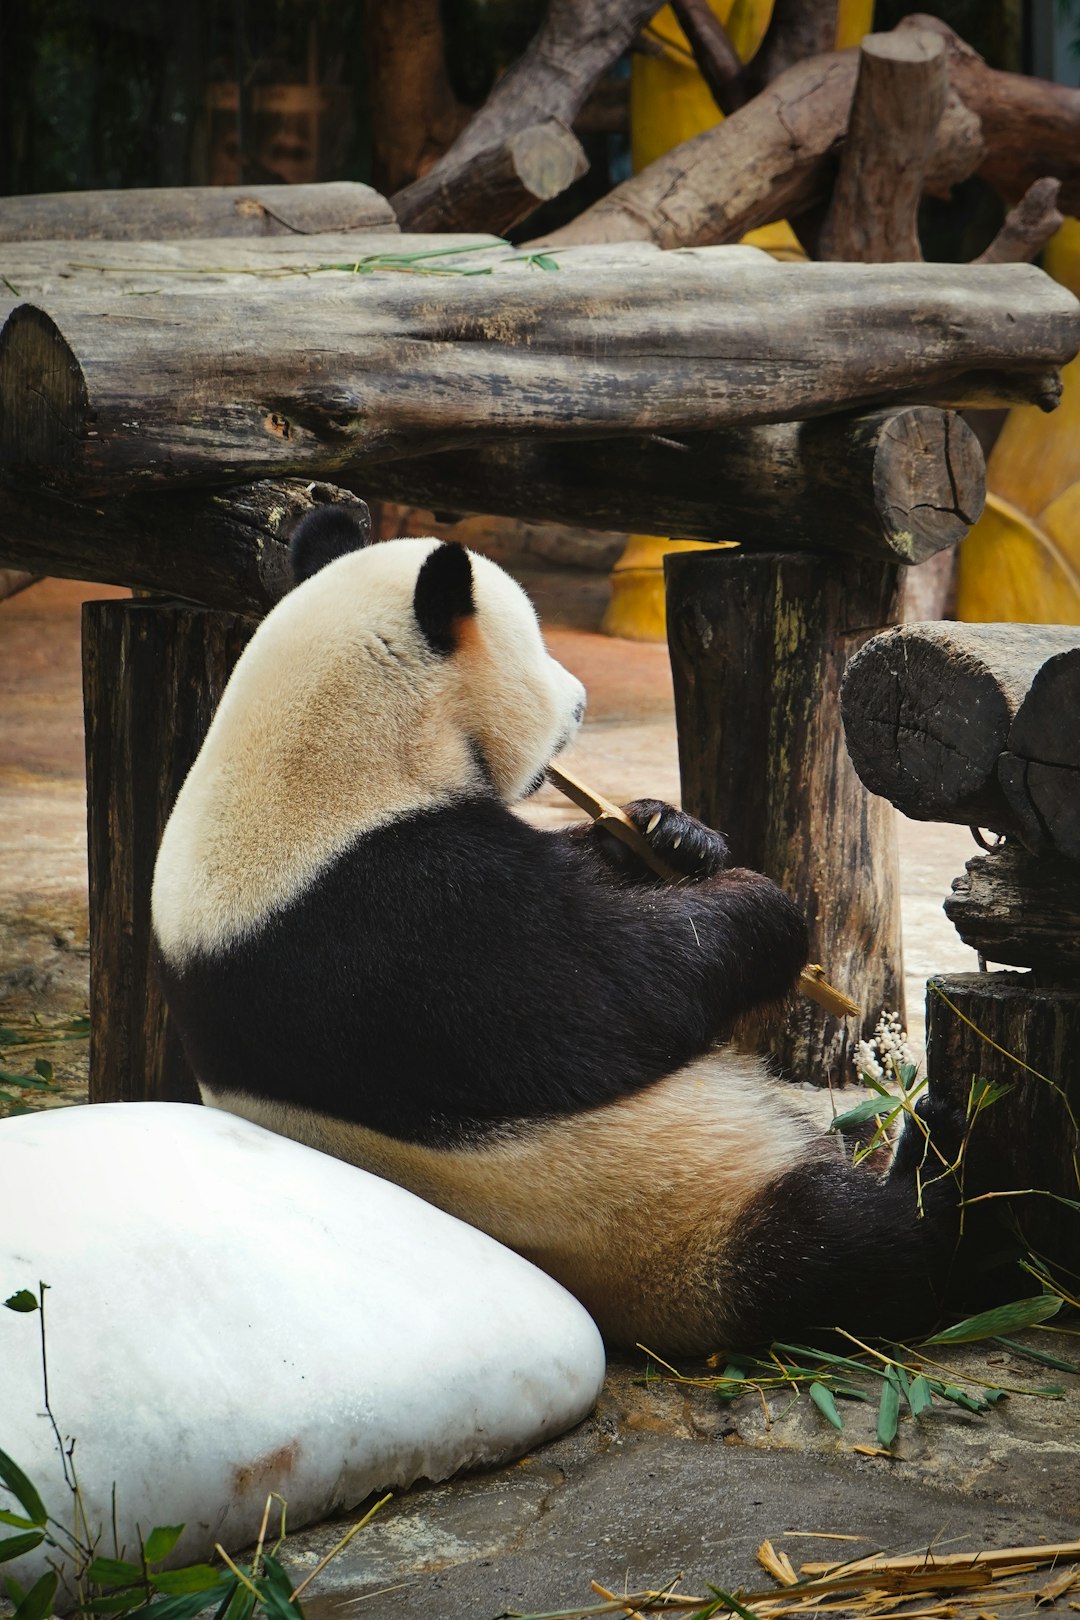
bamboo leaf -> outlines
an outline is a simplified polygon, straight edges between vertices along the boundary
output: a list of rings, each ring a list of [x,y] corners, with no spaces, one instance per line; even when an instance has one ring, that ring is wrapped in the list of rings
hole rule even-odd
[[[966,1343],[995,1337],[1004,1332],[1019,1331],[1047,1320],[1059,1311],[1063,1302],[1060,1297],[1044,1293],[1037,1296],[992,1309],[969,1318],[924,1341],[927,1345]]]
[[[7,1538],[0,1542],[0,1563],[11,1561],[35,1549],[44,1539],[44,1531],[39,1528],[33,1531]]]
[[[169,1596],[183,1596],[191,1593],[212,1591],[230,1578],[222,1570],[207,1564],[195,1564],[174,1570],[151,1573],[150,1580],[155,1590]]]
[[[146,1612],[149,1620],[190,1620],[207,1609],[217,1592],[204,1591],[175,1596],[163,1597],[152,1602]],[[244,1588],[232,1578],[222,1576],[222,1592],[229,1588],[226,1596],[226,1603],[230,1602],[237,1592],[243,1593],[244,1597],[253,1605],[254,1601]]]
[[[809,1396],[817,1408],[838,1431],[843,1431],[843,1423],[833,1395],[827,1387],[820,1382],[814,1381],[809,1387]]]
[[[27,1289],[21,1289],[12,1294],[3,1302],[6,1308],[18,1313],[30,1313],[38,1309],[38,1300],[34,1293]]]
[[[24,1509],[31,1522],[36,1526],[45,1527],[48,1516],[38,1492],[15,1462],[4,1452],[0,1449],[0,1481],[16,1499]]]
[[[31,1530],[37,1528],[33,1521],[3,1509],[0,1513],[0,1523],[22,1530]]]
[[[43,1620],[52,1613],[54,1599],[58,1585],[58,1574],[54,1571],[49,1571],[40,1577],[18,1603],[11,1620]]]
[[[1016,1355],[1037,1363],[1074,1374],[1080,1374],[1080,1365],[1054,1356],[1048,1353],[1003,1337],[996,1337],[993,1342]]]
[[[891,1448],[895,1441],[898,1429],[900,1404],[900,1389],[898,1380],[890,1373],[883,1379],[878,1413],[877,1438],[880,1445],[886,1449]]]
[[[924,1411],[932,1407],[932,1395],[929,1384],[925,1377],[920,1374],[911,1379],[907,1392],[908,1403],[913,1417],[918,1417]]]
[[[145,1560],[149,1563],[155,1563],[164,1559],[171,1553],[184,1529],[183,1525],[175,1526],[159,1526],[152,1529],[147,1538],[143,1549]]]
[[[837,1132],[872,1118],[886,1114],[901,1107],[901,1103],[892,1094],[884,1097],[875,1097],[867,1099],[832,1120],[829,1127],[830,1132]]]
[[[131,1562],[103,1557],[95,1557],[86,1571],[86,1578],[92,1584],[102,1586],[121,1586],[141,1583],[143,1579],[143,1566]]]

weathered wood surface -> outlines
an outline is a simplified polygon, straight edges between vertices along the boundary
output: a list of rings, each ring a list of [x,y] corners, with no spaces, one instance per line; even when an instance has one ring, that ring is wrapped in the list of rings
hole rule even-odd
[[[0,197],[0,242],[39,240],[138,240],[185,237],[250,237],[357,231],[397,232],[397,219],[387,200],[360,182],[341,181],[318,184],[139,188]]]
[[[1000,624],[980,625],[927,622],[895,628],[869,642],[851,662],[840,697],[849,753],[864,784],[912,818],[977,825],[1007,832],[1022,831],[1019,819],[1006,800],[998,778],[998,761],[1010,743],[1012,722],[1046,660],[1080,643],[1080,630],[1074,627]],[[1076,732],[1076,711],[1059,713],[1058,723],[1064,732]]]
[[[500,144],[473,153],[449,174],[438,164],[394,199],[399,224],[410,231],[439,230],[453,231],[476,230],[506,232],[546,202],[558,196],[589,169],[588,158],[573,132],[557,119],[549,118],[509,133]]]
[[[537,272],[516,260],[491,276],[433,277],[387,274],[296,277],[284,287],[257,282],[242,300],[169,292],[136,299],[58,296],[46,308],[9,302],[0,335],[0,467],[35,470],[68,487],[115,493],[188,479],[209,484],[298,475],[342,481],[369,461],[517,437],[590,438],[658,432],[668,435],[905,401],[962,404],[1009,386],[1047,407],[1057,395],[1056,371],[1080,343],[1080,307],[1073,295],[1031,266],[795,265],[728,258],[729,249],[647,257],[634,265]]]
[[[250,619],[149,600],[111,600],[83,604],[83,657],[87,766],[91,1008],[90,1101],[197,1100],[198,1092],[176,1035],[172,1032],[153,965],[150,901],[153,871],[162,832],[173,802],[200,746],[228,678],[254,627]]]
[[[374,185],[387,194],[409,183],[447,149],[469,118],[469,110],[458,103],[448,75],[445,33],[440,0],[364,0],[363,19]]]
[[[683,806],[728,837],[734,861],[764,871],[791,893],[809,920],[812,960],[822,963],[831,982],[862,1004],[863,1020],[839,1021],[806,1002],[790,1010],[768,1036],[773,1050],[791,1076],[824,1084],[848,1079],[856,1040],[871,1033],[884,1005],[903,1012],[898,866],[894,811],[866,792],[845,753],[838,711],[838,693],[847,659],[874,627],[894,622],[898,603],[896,566],[835,556],[698,552],[666,559],[668,634],[674,680]]]
[[[970,1214],[999,1212],[1005,1221],[1017,1225],[1027,1247],[1071,1273],[1064,1280],[1070,1291],[1080,1262],[1080,1213],[1053,1198],[1080,1201],[1077,1118],[1080,1114],[1080,989],[1042,987],[1033,973],[1006,972],[935,977],[927,985],[927,1069],[935,1089],[963,1114],[974,1086],[993,1082],[1007,1092],[980,1113],[972,1131],[964,1183],[968,1195],[1042,1189],[1037,1193],[973,1206]],[[1002,1226],[1001,1245],[1009,1243],[1007,1226]]]
[[[829,51],[836,38],[837,28],[838,0],[774,0],[768,30],[760,48],[749,67],[749,73],[755,85],[761,87],[771,82],[797,62]]]
[[[977,855],[965,863],[965,874],[955,879],[943,907],[963,941],[992,962],[1039,969],[1039,983],[1080,983],[1080,864],[1072,860],[1035,856],[1010,841],[991,851]]]
[[[1077,645],[1048,658],[1036,674],[1010,728],[1006,749],[998,761],[998,778],[1006,800],[1020,823],[1021,836],[1029,849],[1041,854],[1054,853],[1080,863],[1080,627],[1073,630]]]
[[[1011,203],[1018,201],[1034,182],[1046,176],[1062,180],[1061,209],[1069,215],[1080,211],[1080,90],[1029,76],[994,70],[940,18],[918,13],[907,16],[898,26],[934,30],[944,38],[949,52],[950,83],[968,108],[980,118],[986,149],[977,171]]]
[[[430,220],[432,188],[437,186],[448,200],[478,154],[506,147],[516,133],[553,118],[568,127],[607,68],[625,52],[637,32],[657,8],[656,0],[550,0],[542,26],[525,52],[497,82],[483,107],[476,113],[459,136],[418,182],[395,193],[390,201],[403,228],[410,229],[414,221],[414,208],[421,207]]]
[[[454,250],[488,243],[495,257],[505,257],[510,250],[498,238],[484,232],[395,234],[384,231],[363,230],[260,238],[205,238],[123,242],[105,241],[61,243],[31,241],[0,244],[0,266],[7,285],[0,285],[0,292],[10,299],[46,300],[72,294],[101,301],[150,293],[226,294],[243,300],[254,286],[266,283],[289,285],[301,276],[335,264],[359,274],[376,261],[398,263],[417,254],[446,254],[448,262],[470,267],[474,255],[454,258]]]
[[[679,146],[612,191],[563,228],[540,239],[546,245],[646,239],[671,247],[733,241],[750,229],[783,218],[794,218],[828,199],[833,177],[832,163],[847,135],[859,53],[851,49],[798,60],[724,123]],[[991,68],[944,23],[919,13],[900,25],[939,32],[947,47],[950,95],[924,178],[925,190],[940,195],[976,169],[1011,202],[1018,200],[1032,183],[1048,175],[1062,180],[1062,211],[1080,212],[1080,91]],[[963,117],[955,99],[968,111]]]
[[[411,504],[612,529],[720,540],[774,548],[779,534],[788,548],[825,548],[915,564],[957,542],[983,509],[986,471],[978,441],[960,416],[920,405],[895,411],[723,430],[678,441],[663,437],[544,444],[529,440],[372,464],[356,485],[365,492]]]
[[[914,261],[922,259],[917,226],[918,204],[948,92],[948,64],[945,43],[937,33],[912,29],[866,36],[859,47],[859,66],[846,140],[840,154],[838,175],[818,242],[819,258],[867,262]]]
[[[746,102],[751,93],[745,81],[743,66],[724,25],[706,0],[671,0],[671,9],[690,46],[698,69],[719,111],[727,116]]]
[[[68,498],[38,486],[14,484],[0,476],[0,559],[15,561],[41,575],[128,585],[259,618],[291,587],[287,564],[287,539],[299,518],[317,502],[336,501],[354,503],[361,518],[367,510],[355,496],[334,486],[284,480],[219,491],[181,491],[166,497],[118,497],[101,506]]]
[[[1063,223],[1063,216],[1057,206],[1061,188],[1060,180],[1047,177],[1033,183],[1007,215],[1000,229],[990,244],[973,262],[983,264],[1013,262],[1031,262]]]

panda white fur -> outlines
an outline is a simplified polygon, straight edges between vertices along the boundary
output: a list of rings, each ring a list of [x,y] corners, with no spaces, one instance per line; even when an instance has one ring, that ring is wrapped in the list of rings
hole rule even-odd
[[[884,1180],[851,1169],[758,1061],[718,1045],[740,1013],[788,993],[806,956],[805,926],[790,900],[763,876],[731,867],[721,835],[653,800],[627,810],[686,882],[667,887],[636,868],[593,826],[541,832],[511,811],[578,729],[586,698],[580,683],[548,655],[529,599],[498,566],[451,543],[411,538],[368,547],[347,508],[319,507],[300,524],[290,551],[297,587],[264,620],[239,662],[163,836],[153,889],[153,922],[167,998],[207,1103],[231,1110],[402,1184],[531,1258],[584,1301],[609,1340],[689,1353],[789,1336],[840,1322],[870,1331],[905,1331],[929,1312],[951,1250],[952,1214],[929,1198],[920,1218],[909,1165]]]

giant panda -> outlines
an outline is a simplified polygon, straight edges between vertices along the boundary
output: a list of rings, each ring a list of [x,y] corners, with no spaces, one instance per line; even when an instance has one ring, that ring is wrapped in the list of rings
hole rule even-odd
[[[208,1105],[225,1108],[401,1184],[530,1258],[580,1298],[610,1341],[690,1354],[844,1326],[868,1332],[905,1332],[934,1313],[957,1226],[950,1199],[932,1186],[918,1202],[911,1148],[886,1180],[852,1168],[804,1114],[801,1098],[728,1040],[736,1019],[789,993],[807,956],[806,928],[792,901],[764,876],[731,865],[723,837],[670,806],[642,799],[626,812],[684,881],[662,885],[593,825],[540,831],[513,811],[580,727],[584,688],[548,654],[529,598],[496,564],[451,542],[411,538],[369,545],[349,508],[324,506],[302,519],[290,546],[295,588],[268,614],[240,659],[162,836],[151,910],[166,999]]]

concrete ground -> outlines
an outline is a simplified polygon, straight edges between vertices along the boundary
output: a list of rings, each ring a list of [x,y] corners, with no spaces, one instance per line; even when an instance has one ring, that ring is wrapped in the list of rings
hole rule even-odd
[[[683,1571],[683,1591],[706,1593],[706,1584],[768,1586],[753,1557],[767,1536],[798,1562],[870,1552],[1033,1544],[1080,1536],[1080,1378],[1031,1363],[1004,1348],[938,1352],[952,1379],[969,1376],[1016,1391],[982,1416],[946,1406],[917,1421],[904,1417],[893,1456],[880,1455],[874,1404],[844,1403],[845,1430],[839,1434],[808,1401],[786,1392],[721,1404],[707,1388],[671,1382],[642,1383],[646,1357],[615,1357],[599,1409],[579,1429],[527,1459],[492,1474],[414,1490],[388,1506],[319,1577],[305,1601],[309,1614],[480,1620],[510,1611],[532,1613],[589,1604],[593,1578],[617,1591],[661,1586]],[[78,623],[80,600],[120,592],[48,580],[0,604],[0,1024],[45,1043],[58,1033],[72,1038],[28,1048],[49,1057],[63,1082],[61,1102],[85,1097],[85,1041],[70,1021],[87,1008],[84,802]],[[590,692],[589,717],[571,767],[613,799],[677,796],[678,775],[666,650],[608,639],[557,622],[549,628],[550,650],[582,678]],[[972,847],[965,830],[903,823],[900,830],[909,1027],[918,1030],[923,980],[929,972],[973,967],[939,907]],[[283,1555],[298,1576],[309,1572],[345,1528],[337,1524],[290,1536]],[[1080,1358],[1080,1338],[1045,1330],[1027,1340],[1071,1361]],[[573,814],[557,794],[544,790],[529,812],[548,823]],[[997,1614],[990,1596],[948,1613]],[[1023,1393],[1052,1381],[1067,1392],[1062,1400]],[[14,1069],[20,1048],[0,1050],[0,1068]],[[1034,1613],[1034,1600],[1011,1604],[1003,1615]]]

